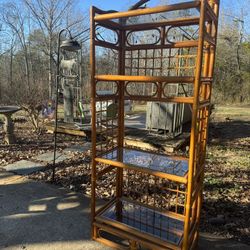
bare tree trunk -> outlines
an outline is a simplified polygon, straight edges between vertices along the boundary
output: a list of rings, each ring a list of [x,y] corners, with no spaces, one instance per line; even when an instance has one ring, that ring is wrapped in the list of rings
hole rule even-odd
[[[10,53],[10,67],[9,80],[10,88],[14,87],[13,86],[13,46],[11,46]]]
[[[53,89],[52,70],[53,66],[52,51],[53,53],[52,48],[52,38],[50,34],[49,43],[49,67],[48,72],[49,70],[48,74],[49,88],[49,99],[53,99],[53,98],[55,94],[53,90],[54,88]]]
[[[25,71],[26,79],[29,92],[31,88],[30,83],[30,74],[29,63],[29,59],[27,50],[27,46],[25,49],[25,61],[24,59],[25,63]]]
[[[241,26],[239,33],[239,40],[237,45],[236,54],[237,65],[238,77],[238,84],[242,89],[243,81],[243,80],[241,72],[241,64],[240,51],[243,39],[244,25],[244,21],[242,20],[243,16],[243,10],[241,10],[241,19],[236,20],[238,21],[238,22]],[[241,91],[239,101],[242,102],[243,100],[243,94]]]

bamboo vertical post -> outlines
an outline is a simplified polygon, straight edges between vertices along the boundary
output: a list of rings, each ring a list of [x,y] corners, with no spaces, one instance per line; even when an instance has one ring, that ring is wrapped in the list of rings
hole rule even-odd
[[[196,70],[195,74],[194,91],[194,101],[192,109],[192,120],[191,127],[190,142],[189,165],[188,177],[187,192],[186,209],[184,229],[183,249],[188,250],[189,246],[189,237],[190,221],[192,204],[191,204],[193,189],[193,178],[194,164],[197,164],[195,157],[196,155],[196,151],[197,129],[197,119],[199,100],[199,89],[201,77],[202,63],[203,54],[204,36],[205,14],[205,0],[201,0],[200,12],[199,33],[198,50],[197,55]]]
[[[119,92],[119,99],[118,103],[119,107],[118,114],[118,125],[119,129],[118,134],[118,146],[119,150],[118,157],[119,161],[123,161],[123,151],[122,149],[124,145],[124,93],[124,89],[125,81],[119,81],[119,88],[118,86]],[[125,32],[124,30],[120,30],[119,45],[120,49],[119,50],[118,63],[119,61],[118,71],[119,75],[125,75],[125,48],[124,50],[125,44]],[[123,175],[123,171],[121,168],[117,168],[116,187],[116,193],[117,197],[121,197],[122,195]],[[124,25],[125,22],[126,24],[126,20],[121,20],[120,25]]]
[[[95,159],[96,155],[96,100],[95,102],[96,94],[95,69],[95,23],[94,19],[95,13],[94,7],[91,7],[90,10],[90,64],[91,86],[91,104],[92,120],[91,118],[92,128],[91,138],[92,142],[92,158],[91,179],[91,221],[92,227],[91,234],[93,239],[97,238],[96,237],[96,230],[93,224],[95,220],[96,210],[96,163]]]
[[[205,56],[204,75],[206,77],[212,77],[214,68],[215,54],[216,46],[207,46],[207,50],[208,50]],[[206,109],[206,123],[205,121],[206,130],[204,136],[204,144],[203,148],[204,152],[204,158],[202,162],[203,166],[205,162],[206,148],[206,144],[208,136],[208,127],[210,112],[210,107]],[[197,219],[197,221],[198,225],[200,222],[200,217],[202,202],[202,193],[203,189],[201,187],[200,193],[198,197]],[[215,2],[216,1],[213,0],[209,1],[209,2],[218,20],[219,16],[219,7],[220,1],[218,0],[215,4]],[[207,25],[207,31],[211,36],[213,31],[212,22]],[[218,26],[218,21],[214,24],[215,39],[215,43],[216,45]],[[201,182],[203,185],[204,175],[204,169],[203,172],[201,176]],[[209,100],[211,101],[211,98],[212,86],[210,86],[210,96]],[[206,91],[204,89],[203,94],[204,97],[206,95]]]

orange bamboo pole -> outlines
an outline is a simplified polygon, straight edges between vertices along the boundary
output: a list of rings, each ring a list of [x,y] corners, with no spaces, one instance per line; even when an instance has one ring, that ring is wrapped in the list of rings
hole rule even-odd
[[[206,55],[205,59],[204,76],[211,77],[213,77],[214,64],[215,58],[216,42],[217,38],[218,22],[214,22],[215,32],[215,46],[209,46],[208,48],[208,52]],[[206,145],[208,134],[208,126],[210,110],[209,108],[206,108],[206,112],[205,114],[207,117],[205,124],[205,126],[207,126],[204,136],[204,158],[202,162],[203,165],[205,163]],[[218,21],[219,15],[219,0],[217,1],[210,0],[209,2],[209,6],[213,11]],[[200,221],[200,215],[202,203],[202,186],[198,197],[197,218],[197,222],[199,225]],[[207,31],[210,35],[213,31],[212,23],[207,24]],[[204,175],[204,169],[202,174],[201,172],[201,181],[203,185]],[[197,232],[197,239],[199,235],[199,232]],[[211,96],[210,94],[209,103],[211,100]],[[209,91],[212,91],[212,87],[211,90]]]
[[[134,240],[146,247],[150,249],[165,250],[166,250],[166,247],[161,245],[150,242],[144,235],[140,235],[142,236],[140,237],[132,235],[129,231],[125,231],[117,229],[111,226],[106,225],[101,223],[94,223],[98,226],[106,231],[111,233],[117,236],[122,238]],[[102,238],[96,240],[99,241],[99,242],[118,249],[125,249],[119,245],[114,243],[111,241],[107,241]],[[169,249],[174,249],[179,250],[180,248],[173,245],[174,244],[169,244],[169,246],[167,247],[173,246]]]
[[[101,81],[120,81],[139,82],[156,82],[175,83],[193,83],[194,81],[194,77],[182,77],[160,76],[142,76],[120,75],[96,75],[95,78],[96,80]]]
[[[95,21],[98,21],[110,19],[115,19],[122,18],[126,17],[126,18],[135,16],[151,14],[166,12],[178,10],[188,9],[193,8],[197,8],[200,6],[200,2],[198,1],[189,1],[191,2],[182,3],[178,4],[168,5],[151,8],[140,9],[122,12],[111,13],[107,14],[99,15],[95,17]]]
[[[143,238],[148,240],[151,242],[156,245],[156,247],[155,249],[159,249],[157,246],[158,245],[164,246],[165,249],[169,249],[178,250],[179,248],[179,247],[166,241],[161,240],[163,239],[153,237],[149,235],[148,234],[146,238],[144,233],[134,229],[133,227],[126,225],[124,225],[118,222],[110,220],[107,220],[101,217],[97,217],[97,221],[104,224],[109,225],[122,231],[123,232],[129,232],[130,234],[130,238],[134,238],[132,235],[139,237],[139,238],[135,238],[136,242],[140,238]]]
[[[90,57],[91,89],[91,100],[92,122],[92,131],[91,135],[92,145],[92,158],[91,179],[91,226],[92,224],[91,234],[92,238],[96,239],[96,229],[93,224],[95,220],[96,208],[96,163],[95,159],[96,155],[96,109],[95,98],[96,94],[95,81],[94,75],[95,77],[95,25],[94,20],[95,12],[93,7],[91,8],[90,9]]]
[[[185,184],[187,183],[187,178],[185,177],[178,176],[161,172],[160,171],[152,170],[148,168],[145,168],[137,166],[131,164],[127,164],[120,162],[106,159],[97,157],[98,158],[95,158],[96,161],[102,163],[109,165],[111,165],[119,168],[128,169],[132,170],[139,171],[153,175],[158,177],[163,178]]]
[[[124,146],[124,115],[125,117],[124,110],[124,91],[125,83],[124,79],[117,79],[119,82],[118,90],[119,94],[119,99],[118,103],[119,107],[118,112],[118,125],[119,129],[118,134],[118,147],[121,148]],[[120,48],[119,53],[119,65],[118,74],[120,75],[124,75],[125,73],[125,51],[124,46],[125,48],[125,31],[121,30],[120,32],[119,43]],[[122,196],[123,182],[123,169],[119,168],[117,168],[116,187],[116,194],[117,198]],[[118,160],[122,161],[123,157],[123,151],[118,150]]]
[[[200,12],[201,14],[199,26],[199,41],[197,57],[195,77],[194,92],[194,101],[192,109],[192,119],[190,139],[190,143],[189,164],[188,179],[187,190],[186,209],[184,229],[183,250],[188,250],[190,242],[189,241],[189,235],[191,211],[192,203],[191,205],[193,186],[193,175],[195,160],[196,150],[197,128],[197,117],[198,111],[199,93],[199,89],[201,77],[202,64],[203,52],[204,36],[205,14],[205,4],[204,0],[201,0]]]
[[[209,72],[208,76],[211,77],[213,76],[214,68],[215,56],[215,52],[216,48],[215,47],[211,47],[210,61],[209,66]],[[218,4],[214,4],[213,10],[217,17],[219,17],[219,7],[220,1],[218,0]],[[215,42],[217,42],[218,25],[218,23],[216,23],[215,26]],[[211,0],[210,2],[212,2]]]

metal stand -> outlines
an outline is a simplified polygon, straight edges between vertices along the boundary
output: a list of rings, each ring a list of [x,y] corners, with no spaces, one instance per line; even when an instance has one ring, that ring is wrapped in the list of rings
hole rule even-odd
[[[70,31],[67,29],[62,29],[58,34],[58,40],[57,59],[57,64],[56,77],[55,92],[56,90],[55,97],[55,114],[54,133],[54,141],[53,160],[53,165],[52,178],[52,182],[54,182],[55,178],[55,167],[56,157],[57,141],[57,137],[58,117],[58,91],[60,79],[60,49],[63,49],[67,51],[75,51],[80,49],[81,48],[78,42],[72,39],[72,37]],[[61,43],[61,36],[63,32],[64,32],[67,31],[70,35],[70,39],[66,40]]]

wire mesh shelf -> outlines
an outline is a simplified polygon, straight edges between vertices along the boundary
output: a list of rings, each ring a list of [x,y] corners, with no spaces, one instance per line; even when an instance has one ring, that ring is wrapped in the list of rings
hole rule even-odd
[[[134,168],[132,169],[138,168],[138,170],[152,173],[155,172],[155,174],[159,173],[166,174],[166,178],[169,178],[169,175],[172,175],[180,177],[186,178],[188,170],[188,160],[184,159],[176,158],[151,152],[146,152],[146,151],[128,148],[116,148],[111,151],[103,154],[98,158],[96,160],[104,163],[108,163],[104,160],[108,160],[110,165],[117,166],[117,162],[122,163],[121,167]]]
[[[104,222],[111,225],[115,227],[116,226],[121,229],[125,226],[131,229],[130,233],[133,233],[133,230],[142,233],[155,237],[157,242],[160,238],[160,240],[168,242],[176,245],[180,245],[182,240],[183,234],[184,223],[182,219],[174,217],[173,215],[164,213],[148,207],[138,203],[135,203],[125,198],[117,199],[105,210],[100,213],[96,218],[97,221]]]

